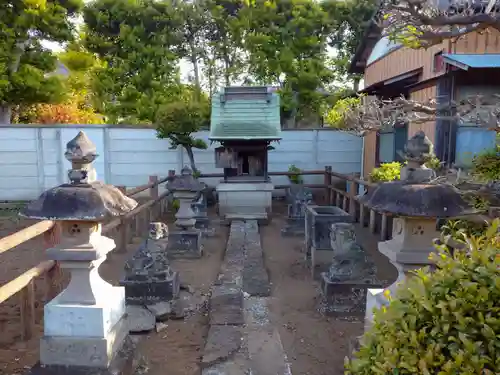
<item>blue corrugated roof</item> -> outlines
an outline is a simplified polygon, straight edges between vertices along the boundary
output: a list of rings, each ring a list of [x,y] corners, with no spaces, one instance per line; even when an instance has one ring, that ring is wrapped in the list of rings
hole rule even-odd
[[[443,58],[445,62],[451,65],[456,66],[462,69],[467,70],[470,68],[500,68],[500,54],[443,54]]]

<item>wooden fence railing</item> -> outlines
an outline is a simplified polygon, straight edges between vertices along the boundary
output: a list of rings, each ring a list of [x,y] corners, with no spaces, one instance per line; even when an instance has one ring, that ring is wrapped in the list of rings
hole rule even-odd
[[[32,337],[35,324],[35,280],[44,275],[45,283],[45,302],[51,299],[60,292],[61,275],[57,262],[49,260],[41,263],[0,287],[0,304],[19,293],[19,299],[21,323],[21,340],[27,340]],[[133,237],[147,230],[149,223],[162,215],[166,211],[168,191],[159,195],[159,185],[166,182],[167,178],[159,180],[157,176],[150,176],[149,183],[126,191],[125,187],[119,187],[127,196],[131,197],[147,190],[149,191],[149,199],[122,217],[117,218],[103,225],[102,233],[116,239],[117,245],[116,252],[125,252],[127,245]],[[53,221],[45,220],[36,223],[13,234],[0,239],[0,254],[43,234],[44,238],[44,247],[47,248],[56,245],[59,239],[59,225]]]

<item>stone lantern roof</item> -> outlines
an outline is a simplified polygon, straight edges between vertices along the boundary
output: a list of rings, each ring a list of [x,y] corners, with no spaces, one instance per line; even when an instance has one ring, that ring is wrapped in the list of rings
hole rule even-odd
[[[67,143],[66,159],[72,163],[72,169],[67,173],[71,183],[66,183],[48,190],[37,199],[29,203],[21,212],[21,216],[32,219],[64,221],[62,220],[85,221],[104,221],[110,218],[122,215],[134,209],[137,205],[136,201],[127,197],[117,188],[95,180],[95,171],[91,163],[97,158],[96,147],[92,142],[83,132],[79,132],[77,136]]]
[[[366,195],[360,199],[363,204],[369,208],[379,212],[390,213],[396,216],[443,218],[475,214],[478,212],[467,203],[457,189],[451,185],[439,184],[413,184],[402,181],[381,183],[373,192]]]
[[[206,184],[201,182],[193,176],[193,172],[189,167],[185,166],[181,171],[180,176],[175,176],[167,183],[166,188],[173,193],[178,192],[186,191],[193,192],[201,192],[206,188]]]
[[[435,172],[425,166],[425,162],[434,156],[432,144],[422,131],[415,134],[407,143],[405,147],[405,157],[408,163],[401,169],[401,181],[382,183],[366,195],[360,198],[360,202],[369,208],[384,213],[390,213],[397,216],[438,218],[456,217],[475,214],[479,212],[465,201],[458,189],[449,184],[442,184],[434,182]]]

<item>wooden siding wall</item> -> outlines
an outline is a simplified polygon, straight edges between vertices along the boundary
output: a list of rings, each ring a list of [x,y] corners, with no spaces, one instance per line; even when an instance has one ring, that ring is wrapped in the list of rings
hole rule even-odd
[[[497,29],[486,30],[486,31],[482,33],[472,33],[468,34],[461,38],[456,42],[451,44],[450,52],[453,53],[485,54],[492,53],[500,53],[500,33]]]
[[[479,54],[500,53],[500,32],[492,28],[481,33],[471,33],[454,42],[447,41],[427,49],[412,49],[404,47],[393,51],[366,67],[364,77],[364,83],[366,87],[414,70],[422,68],[421,82],[439,77],[442,73],[433,73],[433,64],[434,56],[437,52]],[[376,154],[377,140],[376,133],[370,133],[365,136],[363,160],[364,164],[364,178],[368,178],[370,172],[376,165]],[[411,91],[411,98],[418,101],[425,101],[436,96],[437,92],[435,82]],[[431,141],[435,142],[435,121],[419,124],[413,123],[409,125],[408,137],[412,136],[419,130],[423,130]]]
[[[368,180],[370,172],[376,167],[376,157],[377,137],[376,132],[371,132],[366,134],[364,138],[363,171],[363,175],[364,179]]]
[[[471,33],[464,36],[455,42],[447,41],[427,49],[412,49],[404,47],[393,51],[366,67],[364,77],[365,88],[374,84],[420,68],[424,69],[420,80],[424,81],[438,76],[443,73],[433,73],[433,58],[436,53],[440,51],[447,53],[468,53],[473,54],[500,53],[500,32],[494,29],[489,29],[482,33]]]
[[[438,52],[444,50],[444,43],[433,47],[426,50],[422,49],[415,50],[405,47],[397,49],[366,67],[364,78],[365,88],[371,85],[397,76],[423,67],[422,80],[426,80],[437,76],[443,73],[437,74],[433,72],[432,66],[433,56]]]
[[[421,130],[424,131],[428,138],[433,142],[435,141],[435,121],[431,121],[423,123],[410,123],[408,127],[408,138],[411,138],[416,132]],[[425,87],[415,91],[411,92],[411,99],[420,102],[425,102],[431,99],[436,97],[436,87],[434,84],[431,86]]]

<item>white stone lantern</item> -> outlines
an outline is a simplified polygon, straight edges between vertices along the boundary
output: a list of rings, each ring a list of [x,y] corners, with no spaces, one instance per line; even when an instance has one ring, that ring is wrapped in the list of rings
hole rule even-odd
[[[124,288],[112,286],[100,277],[97,269],[105,260],[108,253],[116,247],[113,239],[101,235],[101,222],[124,214],[137,207],[137,202],[125,196],[115,187],[95,180],[95,172],[91,164],[97,156],[95,146],[82,131],[67,144],[66,158],[73,164],[69,174],[70,183],[63,184],[45,192],[36,200],[27,205],[20,215],[31,219],[50,220],[58,221],[61,228],[61,239],[59,244],[47,250],[48,258],[59,262],[62,268],[70,271],[71,279],[67,288],[46,305],[44,309],[44,332],[40,346],[40,362],[32,371],[39,374],[41,367],[46,373],[73,374],[77,368],[90,368],[107,369],[112,365],[121,349],[130,352],[125,314],[125,297]]]

